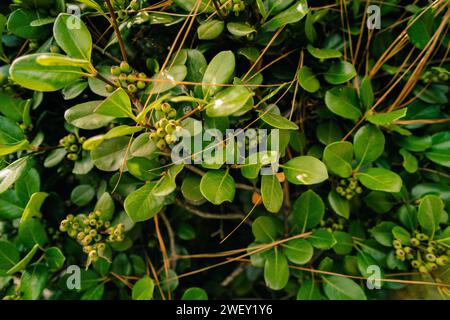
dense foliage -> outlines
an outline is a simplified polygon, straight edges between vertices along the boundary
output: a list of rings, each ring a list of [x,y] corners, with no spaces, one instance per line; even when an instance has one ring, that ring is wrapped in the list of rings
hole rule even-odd
[[[450,207],[449,54],[450,5],[448,0],[414,1],[387,0],[374,3],[361,1],[253,0],[75,0],[13,0],[0,3],[0,257],[0,296],[6,299],[173,299],[263,298],[286,299],[393,299],[406,297],[447,299],[450,295],[450,230],[447,211]],[[192,142],[199,148],[174,163],[173,151]],[[266,140],[269,149],[258,149],[254,163],[246,153]],[[224,141],[204,134],[210,129],[219,134],[235,129]],[[255,138],[237,142],[233,138],[245,129]]]

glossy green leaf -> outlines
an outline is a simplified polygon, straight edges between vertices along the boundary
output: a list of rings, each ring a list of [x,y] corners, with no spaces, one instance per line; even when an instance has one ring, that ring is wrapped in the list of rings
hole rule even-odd
[[[205,290],[201,288],[195,287],[191,287],[184,292],[181,298],[181,300],[208,300],[208,296]]]
[[[280,183],[276,175],[263,175],[261,178],[261,194],[263,203],[265,207],[269,212],[276,213],[280,211],[283,201],[283,191]]]
[[[345,255],[350,254],[353,249],[353,243],[352,236],[348,233],[340,231],[335,231],[333,234],[336,241],[336,243],[333,247],[334,252],[339,255]]]
[[[322,250],[326,250],[330,249],[336,244],[336,240],[331,232],[328,231],[323,229],[316,229],[316,230],[312,232],[312,233],[307,239],[314,247]]]
[[[18,159],[6,167],[0,170],[0,194],[4,192],[20,178],[24,174],[29,170],[31,163],[29,157],[24,157]]]
[[[203,85],[202,86],[203,96],[211,96],[216,94],[222,87],[215,85],[218,84],[226,84],[230,82],[234,73],[236,61],[233,52],[229,51],[223,51],[219,53],[211,60],[206,69],[202,81]]]
[[[366,110],[370,108],[371,108],[374,103],[374,94],[372,86],[371,78],[369,76],[365,76],[362,80],[361,82],[360,91],[360,99],[362,104],[365,108]]]
[[[302,233],[318,225],[322,219],[324,215],[325,211],[325,206],[321,198],[313,190],[308,190],[301,195],[293,204],[293,222],[297,225],[299,229]]]
[[[313,255],[313,247],[309,242],[304,239],[294,239],[282,244],[283,252],[289,261],[300,265],[308,263],[311,259]]]
[[[152,300],[153,298],[153,294],[155,286],[154,281],[150,277],[146,276],[138,280],[134,285],[132,291],[132,299],[135,300]]]
[[[320,87],[320,83],[316,76],[312,70],[311,68],[304,66],[298,71],[297,76],[297,78],[300,85],[305,91],[312,93],[316,92]]]
[[[7,272],[8,275],[12,275],[25,269],[33,258],[37,252],[39,248],[39,244],[35,244],[31,250],[27,253],[23,259],[22,259],[15,265],[10,269]]]
[[[431,234],[434,235],[439,226],[440,219],[444,209],[444,204],[442,200],[438,196],[434,195],[428,195],[422,198],[419,206],[418,217],[418,221],[421,226]]]
[[[354,89],[347,87],[335,87],[335,88],[328,90],[325,95],[325,103],[328,109],[334,113],[346,119],[354,120],[356,121],[362,114],[359,105],[359,101],[356,93]]]
[[[92,43],[91,34],[86,26],[78,16],[64,13],[61,13],[56,20],[53,29],[53,36],[60,47],[71,57],[91,61]]]
[[[335,276],[324,276],[322,278],[324,283],[323,285],[324,291],[328,298],[332,300],[367,300],[365,293],[359,285],[351,279]]]
[[[324,76],[325,80],[331,84],[335,85],[344,83],[350,80],[356,76],[356,71],[354,67],[351,63],[344,61],[340,61],[332,64]]]
[[[21,9],[14,10],[9,16],[7,23],[7,27],[10,32],[19,37],[31,40],[41,39],[48,35],[50,30],[46,26],[36,27],[31,26],[31,23],[39,18],[39,13],[35,10],[24,9],[20,8]]]
[[[218,37],[223,31],[225,26],[223,21],[212,19],[200,25],[197,29],[197,34],[199,39],[202,40],[212,40]]]
[[[111,116],[99,114],[94,112],[99,105],[103,101],[90,101],[88,102],[79,104],[69,109],[64,113],[64,117],[67,122],[81,129],[90,130],[98,129],[107,125],[115,118]]]
[[[13,267],[19,262],[20,258],[20,254],[18,250],[15,245],[8,241],[4,240],[0,240],[0,271],[4,271],[5,272],[12,268]]]
[[[125,200],[124,205],[125,210],[129,217],[135,222],[145,221],[151,218],[161,211],[164,205],[164,197],[155,196],[152,192],[155,186],[153,182],[149,184],[147,184],[133,192],[128,195]]]
[[[95,189],[90,185],[79,185],[73,189],[70,197],[72,202],[76,205],[78,206],[82,206],[86,205],[91,202],[95,195]]]
[[[327,167],[329,171],[341,177],[346,178],[350,177],[352,173],[353,147],[353,145],[349,142],[344,141],[342,142],[335,142],[328,145],[325,149],[323,155],[323,160]]]
[[[62,57],[58,54],[41,54],[37,53],[20,57],[13,62],[10,69],[10,76],[16,83],[28,89],[46,92],[60,90],[82,76],[82,72],[79,67],[69,66],[48,66],[42,65],[37,62],[37,58],[44,55],[47,56]]]
[[[285,255],[279,250],[275,249],[274,251],[269,252],[264,266],[264,277],[266,285],[273,290],[282,290],[286,285],[289,279],[289,269],[287,260]]]
[[[260,115],[261,120],[275,128],[281,129],[292,130],[298,130],[298,126],[293,122],[280,115],[276,114],[272,112],[261,112]]]
[[[95,166],[99,169],[105,171],[115,171],[122,167],[125,163],[126,151],[131,138],[122,136],[101,142],[101,143],[95,150],[91,151],[91,156]]]
[[[361,183],[366,187],[372,190],[382,191],[387,192],[399,192],[401,188],[402,184],[402,180],[400,176],[393,172],[389,170],[382,168],[370,168],[362,172],[358,172],[356,176]]]
[[[230,87],[223,90],[217,93],[211,103],[206,106],[206,115],[210,117],[224,117],[232,115],[244,109],[249,101],[252,99],[253,93],[243,86],[237,87]]]
[[[252,224],[252,232],[254,236],[256,241],[263,242],[272,242],[276,240],[279,235],[281,235],[280,225],[278,220],[273,217],[265,216],[261,216],[256,219]]]
[[[302,157],[297,157],[290,160],[281,166],[285,174],[287,180],[292,183],[298,185],[302,184],[306,185],[317,184],[322,182],[328,179],[328,173],[325,164],[316,158],[309,156],[300,156]]]
[[[382,154],[384,150],[385,140],[384,135],[381,130],[376,127],[372,125],[367,125],[360,128],[356,133],[354,139],[354,151],[356,160],[359,161],[359,164],[372,162],[379,158]]]
[[[347,219],[349,218],[350,214],[350,206],[349,201],[340,196],[335,190],[331,190],[329,194],[328,195],[328,200],[330,205],[334,212],[338,214],[338,215]]]
[[[407,108],[402,108],[404,109],[401,109],[386,113],[377,113],[367,114],[366,116],[367,120],[373,124],[378,125],[385,125],[392,124],[393,122],[406,116],[407,112]]]
[[[227,24],[227,30],[233,35],[237,37],[242,37],[247,36],[257,31],[252,27],[247,24],[238,22],[230,22],[228,23]]]
[[[233,201],[235,194],[235,183],[233,178],[229,175],[227,171],[219,170],[211,170],[206,173],[202,178],[200,184],[200,190],[203,196],[210,202],[216,205],[219,205],[226,201],[231,202]]]
[[[432,136],[432,143],[431,148],[426,151],[425,156],[433,162],[446,167],[450,167],[450,131],[441,132],[437,133]]]
[[[417,171],[418,169],[418,161],[416,157],[405,149],[403,149],[403,148],[399,150],[400,155],[403,157],[403,161],[402,164],[406,171],[410,173],[413,173]]]
[[[264,24],[263,23],[262,28],[266,31],[274,31],[279,28],[287,24],[291,24],[299,21],[308,13],[309,9],[306,0],[302,0],[297,2],[285,10],[281,12]]]
[[[46,286],[49,275],[47,268],[43,265],[38,264],[34,266],[27,269],[22,275],[20,283],[20,291],[24,300],[38,300]]]
[[[108,97],[95,108],[94,112],[101,115],[119,118],[134,118],[134,115],[131,109],[131,102],[129,97],[125,90],[119,87],[113,94]]]
[[[308,52],[314,57],[321,60],[325,59],[340,58],[343,54],[339,51],[334,49],[320,48],[316,48],[309,44],[308,43],[307,48]]]

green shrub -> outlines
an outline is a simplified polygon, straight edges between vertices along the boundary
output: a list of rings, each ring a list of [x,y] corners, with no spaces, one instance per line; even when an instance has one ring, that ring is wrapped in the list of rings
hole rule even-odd
[[[0,87],[0,296],[6,299],[217,299],[230,298],[373,299],[398,298],[405,294],[423,298],[449,298],[450,229],[447,212],[450,204],[450,165],[448,29],[450,10],[447,0],[407,4],[399,0],[380,2],[374,8],[364,1],[186,0],[160,1],[138,0],[75,1],[78,7],[61,0],[14,0],[0,4]],[[373,29],[366,21],[376,20],[379,8],[381,29]]]

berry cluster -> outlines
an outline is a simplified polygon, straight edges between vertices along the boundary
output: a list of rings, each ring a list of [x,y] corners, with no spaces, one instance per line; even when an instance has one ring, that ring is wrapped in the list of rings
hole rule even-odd
[[[165,149],[167,145],[176,143],[178,139],[175,133],[180,131],[182,128],[179,123],[179,122],[174,119],[177,114],[176,110],[167,103],[165,103],[156,106],[157,115],[159,119],[155,124],[155,130],[152,130],[150,134],[150,138],[154,141],[158,149],[163,150]]]
[[[246,6],[245,7],[245,2],[242,0],[219,0],[220,6],[222,8],[226,10],[227,14],[233,11],[235,15],[238,16],[240,12],[244,11]]]
[[[443,68],[439,67],[432,67],[432,68],[424,72],[421,78],[421,80],[425,83],[437,83],[441,82],[446,83],[449,81],[450,77],[450,72],[447,70]]]
[[[340,195],[348,200],[352,199],[356,194],[361,194],[363,190],[358,181],[355,177],[351,177],[347,179],[340,179],[339,184],[336,188],[336,192]]]
[[[401,239],[396,239],[392,242],[395,249],[396,258],[402,261],[409,260],[412,267],[419,270],[419,272],[426,274],[437,269],[440,266],[444,266],[449,263],[450,250],[443,245],[429,239],[429,238],[426,234],[415,231],[415,236],[410,239],[410,246],[403,246]]]
[[[336,231],[340,231],[344,230],[345,226],[345,220],[341,218],[340,218],[337,220],[335,220],[331,218],[327,218],[326,220],[321,220],[320,222],[320,226],[330,232]]]
[[[142,0],[110,0],[111,4],[113,8],[117,13],[117,16],[118,20],[126,20],[128,17],[128,10],[131,9],[135,11],[137,11],[141,9],[142,5]],[[104,5],[106,8],[108,7],[105,1]]]
[[[117,87],[121,87],[127,90],[132,94],[136,93],[141,90],[143,90],[147,87],[147,83],[140,79],[147,79],[147,74],[133,70],[131,66],[126,62],[122,61],[119,66],[111,66],[111,73],[113,77],[113,82]],[[108,92],[113,92],[115,88],[111,84],[106,84],[105,87]]]
[[[73,134],[69,134],[60,140],[60,145],[64,147],[66,149],[67,153],[67,159],[71,161],[77,161],[79,158],[79,153],[81,152],[82,146],[86,139],[85,137],[78,137],[77,135]]]
[[[103,221],[101,218],[101,211],[97,211],[87,214],[89,215],[80,214],[76,216],[69,214],[60,224],[60,232],[67,232],[70,237],[76,239],[79,244],[83,246],[83,251],[88,255],[89,261],[95,262],[103,253],[106,248],[106,242],[112,243],[113,242],[120,242],[124,240],[124,236],[123,233],[125,229],[124,224],[118,224],[112,227],[110,221]]]

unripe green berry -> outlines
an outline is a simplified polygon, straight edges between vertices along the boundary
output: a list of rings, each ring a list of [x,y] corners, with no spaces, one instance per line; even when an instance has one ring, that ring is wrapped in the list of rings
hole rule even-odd
[[[397,249],[396,251],[396,255],[401,257],[405,256],[405,252],[401,249]]]
[[[121,73],[118,78],[119,78],[119,81],[126,81],[128,77],[127,74],[123,73]]]
[[[107,84],[106,83],[105,88],[108,93],[112,93],[114,91],[114,87],[111,85]]]
[[[134,93],[137,92],[137,88],[136,85],[132,84],[129,84],[127,88],[130,93]]]
[[[145,89],[146,85],[147,84],[143,81],[138,81],[137,84],[137,88],[141,90]]]
[[[426,265],[429,270],[434,271],[438,268],[437,264],[432,262],[428,262],[427,264],[426,262]]]
[[[163,103],[161,106],[161,110],[165,113],[166,113],[170,112],[172,108],[171,108],[170,104],[166,103]]]
[[[132,71],[132,68],[131,67],[127,62],[123,61],[120,64],[120,70],[125,73],[128,73]]]
[[[436,264],[440,266],[444,266],[448,264],[449,260],[447,256],[445,255],[443,255],[436,258]]]
[[[165,140],[167,144],[173,144],[175,142],[175,138],[171,135],[169,134],[165,136]]]
[[[177,113],[175,109],[171,109],[173,110],[169,111],[168,116],[168,118],[173,119],[176,117]]]
[[[72,229],[68,231],[68,235],[73,238],[75,238],[77,234],[77,230]]]
[[[411,239],[410,241],[412,246],[416,246],[416,247],[420,245],[420,241],[416,238],[411,238]]]
[[[89,259],[93,260],[91,261],[96,261],[98,259],[98,255],[96,251],[92,250],[94,251],[89,252]]]
[[[436,260],[436,256],[434,254],[430,253],[427,253],[429,254],[425,254],[427,255],[425,256],[428,261],[432,262]]]
[[[395,249],[400,249],[402,248],[402,244],[400,240],[396,239],[393,241],[393,245]]]
[[[73,134],[69,134],[67,137],[67,141],[72,144],[76,142],[76,140],[77,140],[75,135]]]
[[[427,235],[423,233],[419,233],[418,235],[417,233],[417,239],[421,241],[425,241],[428,240],[428,236]]]
[[[164,140],[162,139],[158,141],[156,145],[158,149],[163,150],[166,148],[166,144]]]
[[[121,75],[119,74],[122,72],[120,67],[118,66],[112,66],[111,69],[111,74],[115,76]]]
[[[170,123],[165,126],[165,130],[168,134],[172,134],[176,129],[176,125],[172,124],[174,123]]]
[[[419,268],[419,272],[423,274],[428,274],[429,272],[427,268],[428,267],[426,267],[423,265],[422,264]]]
[[[417,269],[418,268],[421,266],[421,262],[418,260],[413,260],[411,263],[412,266]]]
[[[71,152],[76,152],[80,149],[79,148],[76,144],[74,144],[70,146],[68,151]]]
[[[163,128],[158,128],[156,132],[157,137],[163,138],[166,134]]]

